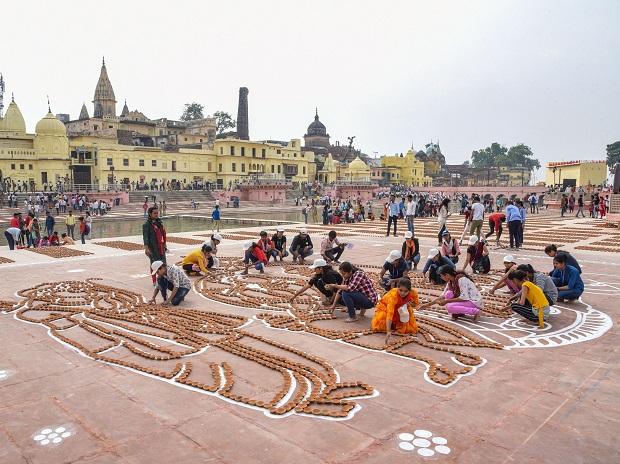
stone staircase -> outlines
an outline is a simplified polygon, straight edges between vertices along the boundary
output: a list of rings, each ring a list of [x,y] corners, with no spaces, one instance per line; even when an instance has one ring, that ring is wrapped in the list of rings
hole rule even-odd
[[[143,203],[145,197],[148,196],[150,203],[152,195],[156,195],[156,201],[166,201],[167,203],[180,202],[185,202],[189,203],[192,199],[199,203],[215,202],[215,199],[211,191],[195,190],[165,191],[160,191],[141,190],[137,191],[129,191],[129,199],[130,203]]]

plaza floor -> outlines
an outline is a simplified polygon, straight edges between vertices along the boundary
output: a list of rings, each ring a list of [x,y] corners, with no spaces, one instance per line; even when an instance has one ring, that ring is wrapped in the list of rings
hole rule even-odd
[[[139,236],[104,239],[66,248],[57,256],[0,248],[0,310],[0,463],[280,463],[400,463],[432,461],[450,463],[619,463],[620,449],[615,443],[620,421],[620,382],[618,317],[620,232],[592,219],[561,218],[549,213],[529,217],[524,249],[514,254],[519,263],[532,263],[536,269],[549,270],[552,264],[541,248],[553,242],[574,253],[582,265],[586,290],[580,302],[558,304],[543,329],[504,312],[505,294],[487,298],[481,322],[453,321],[439,307],[415,313],[421,332],[415,336],[393,338],[386,347],[383,335],[369,332],[371,313],[357,323],[345,325],[343,313],[325,314],[312,291],[289,305],[288,297],[308,279],[308,269],[288,262],[268,267],[265,275],[239,276],[242,242],[257,235],[258,228],[227,229],[218,254],[223,257],[221,271],[204,279],[193,278],[195,286],[182,305],[172,309],[145,304],[153,290]],[[385,237],[385,223],[368,222],[335,226],[344,240],[354,245],[343,256],[375,276],[390,250],[400,248],[402,237]],[[176,262],[208,235],[208,231],[173,234],[168,262]],[[422,218],[415,223],[424,256],[436,242],[436,220]],[[417,273],[412,279],[424,302],[442,290],[429,285]],[[308,225],[316,250],[329,227]],[[506,250],[491,248],[492,269],[498,270]],[[487,291],[499,275],[475,276],[480,288]],[[462,218],[450,218],[449,229],[460,237]],[[300,225],[287,226],[289,241]]]

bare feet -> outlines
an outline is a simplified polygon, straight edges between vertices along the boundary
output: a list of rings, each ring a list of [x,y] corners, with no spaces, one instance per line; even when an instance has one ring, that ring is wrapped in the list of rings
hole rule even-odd
[[[474,318],[474,322],[478,322],[480,318],[480,315],[481,311],[479,311],[475,314]]]

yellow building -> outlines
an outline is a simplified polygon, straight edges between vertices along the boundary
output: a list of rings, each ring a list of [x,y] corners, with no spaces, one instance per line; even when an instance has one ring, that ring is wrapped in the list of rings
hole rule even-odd
[[[210,117],[191,121],[176,121],[165,118],[151,120],[137,110],[129,111],[126,102],[120,115],[116,116],[116,98],[103,62],[93,100],[95,117],[90,118],[84,103],[80,112],[80,118],[64,125],[50,112],[37,124],[35,134],[27,134],[25,121],[15,102],[11,102],[4,118],[0,118],[0,177],[9,178],[23,187],[24,181],[28,188],[42,189],[45,184],[56,185],[59,181],[68,187],[72,184],[84,186],[114,184],[157,184],[172,181],[186,185],[195,181],[211,183],[221,188],[247,180],[256,175],[291,181],[296,186],[314,181],[316,176],[314,153],[302,151],[300,139],[293,139],[288,142],[239,140],[235,138],[216,139],[216,120]]]
[[[9,179],[17,185],[21,186],[25,184],[29,188],[33,183],[40,188],[47,183],[54,183],[64,179],[69,174],[68,139],[64,125],[50,112],[36,124],[35,134],[27,134],[24,119],[14,99],[9,105],[4,118],[0,118],[0,174],[3,179]]]
[[[326,184],[330,184],[334,182],[338,179],[339,163],[333,159],[332,155],[328,154],[327,158],[326,158],[322,168],[317,174],[317,179],[318,181]],[[305,152],[308,153],[313,153],[311,152]]]
[[[362,160],[358,157],[357,157],[352,161],[345,167],[341,171],[339,176],[341,180],[348,181],[360,181],[367,182],[371,180],[370,169],[368,165]]]
[[[432,180],[429,176],[425,176],[425,164],[417,158],[414,150],[408,150],[406,154],[383,156],[381,159],[381,167],[375,171],[375,176],[381,175],[382,180],[391,183],[401,183],[406,185],[419,186],[432,186]]]
[[[501,186],[525,186],[530,184],[531,176],[531,172],[528,168],[522,167],[516,167],[500,166],[497,176],[497,184]]]
[[[596,186],[601,185],[605,183],[608,175],[608,170],[605,160],[579,160],[575,161],[549,162],[546,166],[546,186],[558,185],[567,186],[585,186],[589,185]]]

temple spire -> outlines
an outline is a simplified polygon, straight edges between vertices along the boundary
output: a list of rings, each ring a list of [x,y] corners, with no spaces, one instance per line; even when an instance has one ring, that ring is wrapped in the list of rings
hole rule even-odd
[[[49,113],[51,113],[51,108],[50,104],[49,95],[47,95],[48,112]]]

